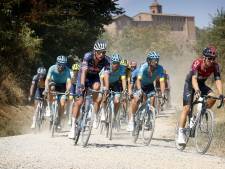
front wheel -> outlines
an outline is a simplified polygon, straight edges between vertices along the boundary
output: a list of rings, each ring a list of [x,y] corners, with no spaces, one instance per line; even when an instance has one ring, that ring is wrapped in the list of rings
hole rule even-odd
[[[91,133],[93,125],[94,118],[94,114],[93,112],[94,108],[92,104],[90,104],[87,109],[86,111],[85,109],[85,113],[81,123],[83,124],[81,124],[82,140],[82,146],[85,147],[87,146]]]
[[[155,109],[153,107],[149,107],[151,108],[148,108],[148,110],[145,110],[145,113],[143,117],[142,135],[144,140],[144,144],[147,145],[149,145],[152,139],[153,133],[154,133],[155,125]]]
[[[213,136],[214,119],[213,112],[211,110],[207,109],[206,110],[203,114],[201,114],[196,126],[195,133],[195,146],[198,153],[202,154],[206,153],[210,146]]]

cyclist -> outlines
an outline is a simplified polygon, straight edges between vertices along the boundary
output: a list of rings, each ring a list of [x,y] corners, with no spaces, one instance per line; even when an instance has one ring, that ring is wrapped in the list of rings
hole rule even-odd
[[[144,93],[143,97],[143,101],[146,101],[148,93],[149,94],[155,94],[154,82],[159,76],[160,80],[160,85],[162,96],[163,97],[164,97],[165,85],[164,78],[163,67],[162,66],[158,64],[160,56],[159,54],[154,51],[150,51],[147,56],[146,63],[142,64],[138,72],[138,75],[136,81],[136,87],[137,89],[134,94],[134,98],[131,100],[130,109],[131,118],[128,123],[128,126],[127,131],[133,131],[134,124],[133,120],[133,116],[137,110],[139,103],[140,98]],[[151,103],[153,107],[154,105],[154,97],[151,97]]]
[[[83,103],[84,99],[83,97],[84,95],[85,88],[89,87],[95,90],[100,90],[100,83],[99,72],[104,68],[106,72],[109,70],[110,65],[108,56],[106,56],[106,49],[107,45],[105,41],[101,40],[97,40],[94,45],[94,50],[95,51],[86,53],[82,62],[80,72],[79,70],[77,82],[76,93],[81,96],[76,100],[74,105],[73,108],[73,115],[76,119],[79,117],[80,109]],[[96,115],[99,110],[100,102],[98,98],[98,93],[93,93],[94,112]],[[72,126],[70,132],[68,136],[70,138],[74,138],[74,128],[75,122],[72,122]],[[108,81],[104,77],[104,81],[106,85],[108,85]],[[94,123],[96,123],[96,117]]]
[[[190,109],[190,106],[193,100],[194,95],[198,98],[202,95],[214,95],[212,89],[208,87],[205,83],[205,82],[209,76],[210,76],[213,72],[215,81],[219,96],[222,100],[224,98],[222,89],[222,85],[219,66],[217,62],[216,63],[217,53],[216,48],[212,46],[208,46],[203,50],[202,55],[202,56],[193,61],[191,68],[189,72],[186,77],[183,94],[183,109],[180,115],[179,123],[179,127],[177,143],[181,145],[185,145],[186,143],[186,139],[185,135],[184,130],[185,125],[187,116]],[[207,107],[210,108],[214,105],[215,101],[214,99],[208,99],[207,103]]]
[[[72,123],[72,108],[74,99],[74,95],[76,92],[76,84],[77,80],[78,72],[80,69],[80,65],[77,63],[76,63],[72,65],[70,72],[72,87],[71,85],[70,93],[71,95],[69,97],[66,110],[67,111],[66,114],[68,113],[69,117],[68,124],[70,127]]]
[[[118,93],[115,94],[114,107],[115,105],[114,113],[117,114],[119,108],[120,100],[120,96],[119,91],[120,93],[122,90],[125,95],[126,89],[126,80],[125,67],[121,65],[120,64],[121,58],[119,54],[113,54],[111,57],[110,67],[110,71],[104,72],[103,73],[103,78],[105,78],[109,79],[109,86],[105,85],[104,87],[107,91],[109,89],[115,92],[119,92]],[[105,119],[105,113],[103,112],[101,119],[103,122]],[[103,98],[104,102],[106,102],[106,98]],[[121,83],[120,84],[120,79],[123,82]],[[106,105],[105,103],[104,105]]]
[[[137,62],[135,61],[131,61],[129,65],[129,67],[132,73],[137,67]]]
[[[67,65],[67,57],[63,55],[61,55],[57,57],[56,64],[51,66],[48,71],[47,77],[45,81],[45,89],[44,93],[49,93],[49,99],[50,111],[51,109],[51,104],[53,100],[53,95],[51,95],[50,91],[52,92],[57,91],[55,92],[65,93],[65,95],[60,95],[59,98],[60,103],[59,108],[59,113],[58,129],[61,129],[61,124],[60,126],[61,119],[63,114],[67,96],[70,92],[71,84],[72,86],[71,81],[70,71],[69,68],[65,65]],[[50,90],[49,88],[50,86]]]
[[[122,59],[120,63],[125,69],[126,74],[127,88],[128,90],[130,88],[130,84],[131,70],[128,64],[128,60],[126,59]],[[123,98],[122,103],[123,108],[126,112],[127,108],[127,103],[126,99],[124,99]]]
[[[34,101],[34,106],[36,109],[37,105],[37,102],[38,98],[43,98],[43,95],[42,94],[45,88],[46,71],[47,70],[43,67],[39,67],[37,70],[37,74],[33,76],[32,85],[31,83],[29,98],[28,96],[28,101],[31,101],[34,94],[35,103]],[[31,127],[31,129],[34,129],[36,124],[37,113],[36,110],[33,116],[33,121]]]

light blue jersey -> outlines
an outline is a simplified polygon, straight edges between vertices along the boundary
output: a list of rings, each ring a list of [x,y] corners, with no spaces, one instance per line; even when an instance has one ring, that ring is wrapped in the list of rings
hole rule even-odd
[[[68,81],[66,80],[71,80],[70,71],[68,67],[64,67],[66,68],[62,71],[64,72],[59,73],[57,67],[57,65],[52,65],[49,69],[48,71],[47,78],[53,81],[57,84],[64,84]]]
[[[155,78],[164,78],[164,73],[163,69],[164,70],[162,66],[160,65],[157,66],[157,67],[151,75],[149,71],[148,63],[145,63],[142,65],[141,66],[138,73],[138,79],[141,79],[142,86],[143,85],[145,86],[151,84],[157,79]]]
[[[118,81],[122,78],[120,77],[125,77],[126,76],[125,67],[121,65],[120,66],[116,71],[114,71],[110,70],[109,75],[109,82],[110,84]]]

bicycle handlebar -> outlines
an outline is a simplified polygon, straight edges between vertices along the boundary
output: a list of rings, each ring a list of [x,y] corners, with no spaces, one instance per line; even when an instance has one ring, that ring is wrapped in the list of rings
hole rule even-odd
[[[203,103],[204,101],[205,100],[209,99],[209,98],[217,100],[220,100],[220,102],[219,106],[217,106],[218,109],[222,107],[224,104],[224,100],[218,97],[207,95],[202,95],[204,96],[200,96],[204,99],[201,101],[199,101],[199,98],[195,99],[196,100],[192,103],[198,104],[199,103]]]

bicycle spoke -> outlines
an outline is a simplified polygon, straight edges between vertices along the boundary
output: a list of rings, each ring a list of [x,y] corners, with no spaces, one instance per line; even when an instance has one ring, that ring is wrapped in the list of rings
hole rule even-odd
[[[198,152],[202,154],[206,153],[211,143],[213,135],[213,115],[211,111],[207,109],[205,113],[201,115],[196,127],[195,136],[195,145]]]

